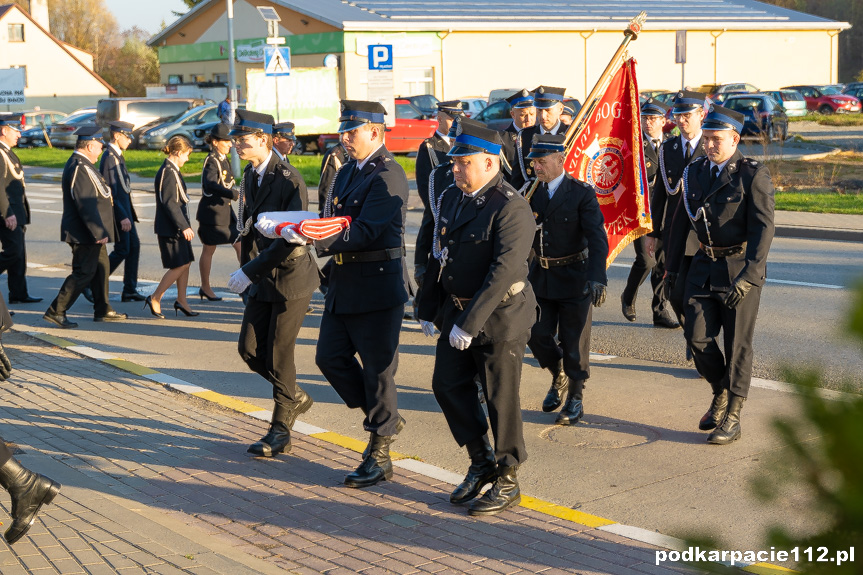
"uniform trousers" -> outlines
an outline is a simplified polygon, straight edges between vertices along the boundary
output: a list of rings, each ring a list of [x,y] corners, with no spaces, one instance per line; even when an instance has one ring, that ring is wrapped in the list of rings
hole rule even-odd
[[[473,343],[465,350],[458,350],[450,345],[448,336],[452,326],[452,322],[446,322],[437,343],[432,385],[435,398],[440,406],[455,441],[462,446],[485,435],[490,427],[492,432],[496,459],[500,466],[516,466],[527,460],[527,453],[524,441],[519,392],[525,346],[530,334],[526,332],[518,339],[479,345]],[[478,373],[486,400],[488,419],[484,412],[477,393],[475,377]]]
[[[750,385],[753,356],[752,340],[760,302],[761,286],[753,286],[745,297],[734,310],[730,309],[721,302],[726,293],[711,291],[709,287],[687,284],[686,289],[686,320],[684,332],[691,349],[696,369],[710,384],[715,394],[725,389],[737,395],[747,398]],[[716,340],[721,329],[723,333],[724,356]]]
[[[693,256],[683,256],[678,273],[678,277],[674,287],[668,295],[668,301],[676,315],[679,323],[684,327],[686,320],[685,316],[686,298],[685,294],[687,287],[687,283],[686,278],[692,262]]]
[[[130,232],[119,231],[118,237],[113,250],[109,255],[110,271],[112,273],[119,267],[120,263],[125,262],[123,278],[123,294],[134,294],[137,289],[137,278],[139,265],[140,243],[135,223],[133,221]]]
[[[72,272],[63,283],[57,296],[53,301],[49,309],[52,313],[63,314],[72,306],[85,288],[91,287],[94,300],[94,309],[96,317],[105,315],[112,309],[108,302],[108,290],[109,262],[106,246],[102,244],[70,244],[72,252]]]
[[[10,230],[4,223],[0,222],[0,244],[2,244],[2,251],[0,251],[0,273],[6,271],[9,290],[9,300],[23,300],[29,296],[26,280],[26,263],[25,226],[18,225],[14,230]]]
[[[652,308],[654,319],[661,315],[666,305],[663,290],[663,282],[665,257],[661,241],[656,240],[655,256],[651,256],[644,244],[646,235],[633,241],[633,246],[635,253],[635,260],[631,268],[623,294],[623,301],[628,305],[634,305],[639,287],[650,276],[653,295],[652,300]]]
[[[315,361],[321,372],[349,408],[360,408],[366,416],[363,423],[364,429],[382,436],[396,436],[399,420],[396,385],[394,379],[398,365],[398,346],[400,330],[404,314],[404,304],[382,310],[353,314],[336,314],[325,310],[321,322]]]
[[[299,389],[296,382],[295,346],[297,336],[304,320],[311,298],[311,294],[303,297],[279,302],[260,301],[254,296],[249,296],[245,308],[238,343],[238,350],[241,357],[251,370],[273,384],[273,400],[278,405],[289,406],[296,401]]]
[[[532,328],[528,346],[542,368],[555,367],[562,358],[564,373],[572,380],[586,380],[590,377],[589,364],[590,342],[592,315],[592,301],[590,295],[566,299],[548,299],[537,297],[540,310],[540,318]]]

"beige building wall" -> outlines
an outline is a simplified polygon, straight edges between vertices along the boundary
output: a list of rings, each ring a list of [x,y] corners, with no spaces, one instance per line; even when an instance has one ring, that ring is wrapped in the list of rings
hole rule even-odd
[[[38,105],[42,108],[68,112],[85,105],[95,105],[99,99],[110,96],[109,89],[80,64],[49,36],[44,33],[29,19],[16,9],[12,9],[0,21],[0,68],[9,68],[15,66],[26,66],[27,85],[25,91],[27,102],[24,107],[28,109]],[[24,24],[24,42],[8,42],[8,28],[8,24]],[[92,55],[89,62],[92,66]]]

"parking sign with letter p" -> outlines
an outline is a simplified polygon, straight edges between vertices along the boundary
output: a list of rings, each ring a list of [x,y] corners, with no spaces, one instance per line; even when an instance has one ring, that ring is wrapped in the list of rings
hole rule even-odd
[[[392,45],[368,45],[368,70],[393,70],[393,56]]]

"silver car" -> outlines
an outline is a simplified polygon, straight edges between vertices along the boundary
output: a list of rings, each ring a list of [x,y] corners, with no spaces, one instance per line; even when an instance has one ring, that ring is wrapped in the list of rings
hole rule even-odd
[[[191,109],[175,117],[168,121],[143,132],[139,137],[139,146],[154,150],[161,150],[172,136],[179,136],[184,137],[191,146],[195,139],[194,131],[202,125],[218,121],[217,105],[203,105]]]

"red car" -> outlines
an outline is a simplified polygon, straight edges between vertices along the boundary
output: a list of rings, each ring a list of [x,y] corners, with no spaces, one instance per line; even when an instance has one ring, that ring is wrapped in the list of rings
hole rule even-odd
[[[395,99],[395,114],[396,118],[395,125],[387,130],[385,137],[385,144],[388,150],[393,153],[409,153],[416,152],[423,140],[431,136],[437,128],[437,120],[430,119],[407,99]],[[325,134],[318,137],[318,146],[322,153],[340,140],[337,134]]]
[[[854,97],[840,93],[836,88],[827,86],[819,86],[804,85],[800,86],[792,86],[784,89],[789,89],[799,91],[805,98],[808,111],[817,111],[822,114],[843,113],[859,113],[861,109],[860,101]]]

